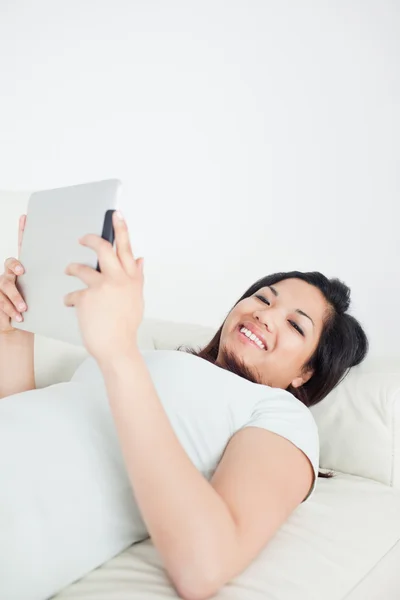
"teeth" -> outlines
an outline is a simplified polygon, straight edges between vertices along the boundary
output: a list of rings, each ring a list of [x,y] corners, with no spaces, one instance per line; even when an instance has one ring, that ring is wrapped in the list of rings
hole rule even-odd
[[[257,336],[250,331],[245,327],[243,326],[240,330],[240,332],[245,334],[248,338],[255,342],[261,349],[265,349],[265,346]]]

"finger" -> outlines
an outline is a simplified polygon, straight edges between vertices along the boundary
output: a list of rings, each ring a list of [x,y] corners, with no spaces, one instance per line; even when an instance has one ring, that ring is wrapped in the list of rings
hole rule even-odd
[[[8,298],[0,290],[0,312],[2,312],[11,318],[18,321],[22,321],[23,319],[19,312],[15,310],[15,308]]]
[[[20,312],[27,309],[27,307],[22,296],[19,292],[15,285],[15,278],[11,275],[6,275],[4,279],[2,280],[1,291],[13,304],[16,311]]]
[[[100,268],[102,273],[107,274],[112,274],[120,269],[120,264],[111,244],[106,240],[95,234],[88,234],[79,239],[79,243],[94,250],[97,255]]]
[[[65,305],[70,307],[77,306],[80,300],[82,293],[87,290],[80,290],[82,291],[77,291],[71,292],[65,295],[64,298],[64,303]]]
[[[134,275],[137,271],[137,267],[131,246],[128,228],[126,222],[119,211],[115,211],[113,214],[116,246],[116,254],[124,270],[130,275]]]
[[[18,242],[18,257],[22,256],[21,255],[21,251],[23,235],[26,223],[26,215],[21,215],[19,221]]]
[[[65,273],[68,275],[74,276],[78,278],[85,283],[88,287],[96,284],[101,279],[102,275],[96,270],[89,266],[77,263],[71,263],[65,268]]]
[[[6,270],[6,274],[19,275],[20,275],[24,272],[24,268],[22,264],[16,258],[12,257],[5,259],[4,265]]]

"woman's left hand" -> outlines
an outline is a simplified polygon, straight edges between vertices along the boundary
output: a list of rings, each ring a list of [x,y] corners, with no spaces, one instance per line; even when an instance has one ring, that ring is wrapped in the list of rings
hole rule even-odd
[[[83,264],[71,263],[65,269],[66,274],[75,276],[82,280],[88,287],[68,294],[64,297],[64,305],[75,306],[84,344],[88,352],[98,361],[104,362],[111,358],[125,355],[137,348],[137,331],[144,317],[143,278],[143,258],[135,259],[133,255],[126,221],[117,219],[117,210],[113,214],[116,248],[116,254],[111,243],[94,234],[88,234],[79,239],[79,243],[94,250],[97,254],[101,272]]]

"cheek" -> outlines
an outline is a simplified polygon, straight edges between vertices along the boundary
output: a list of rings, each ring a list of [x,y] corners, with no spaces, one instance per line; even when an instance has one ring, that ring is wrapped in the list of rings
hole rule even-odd
[[[298,335],[293,334],[289,332],[284,336],[284,347],[289,350],[292,351],[296,351],[301,352],[304,348],[304,344]]]
[[[229,313],[229,314],[226,319],[223,327],[222,334],[225,335],[229,333],[234,330],[240,320],[241,313],[240,309],[236,308]]]
[[[234,321],[231,321],[230,317],[228,317],[225,322],[222,329],[221,334],[221,342],[227,341],[231,336],[231,332],[234,327]]]
[[[300,351],[305,350],[309,343],[306,337],[303,337],[290,323],[286,322],[281,324],[279,330],[279,338],[286,347],[294,348],[298,348]]]
[[[297,365],[302,363],[307,354],[307,350],[302,339],[297,339],[297,336],[288,331],[286,334],[279,336],[278,344],[273,353],[282,364],[291,365]]]

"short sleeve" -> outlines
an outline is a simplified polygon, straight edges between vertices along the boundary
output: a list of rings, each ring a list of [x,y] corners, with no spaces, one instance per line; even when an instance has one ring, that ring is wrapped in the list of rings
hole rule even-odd
[[[266,397],[255,404],[250,419],[243,427],[260,427],[275,433],[289,440],[305,454],[311,463],[314,471],[314,480],[309,492],[303,502],[311,497],[315,489],[318,477],[319,461],[319,438],[317,425],[309,408],[287,391],[281,389],[268,387]]]

